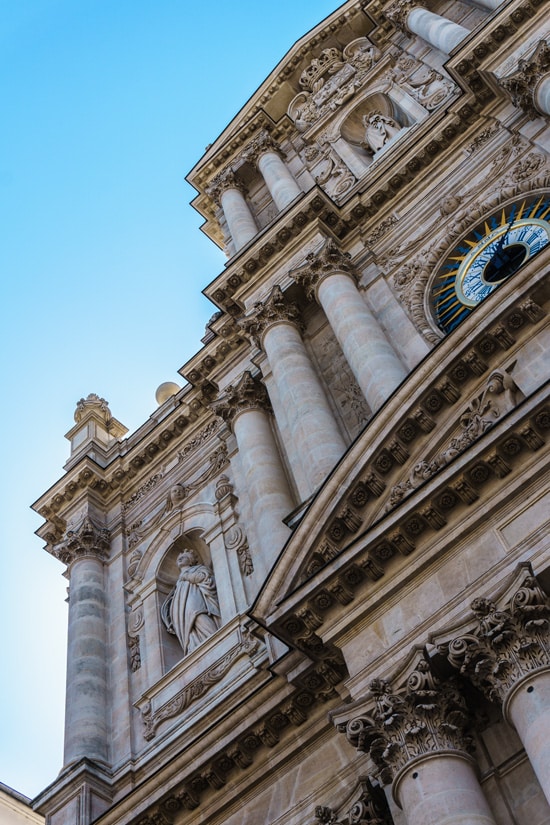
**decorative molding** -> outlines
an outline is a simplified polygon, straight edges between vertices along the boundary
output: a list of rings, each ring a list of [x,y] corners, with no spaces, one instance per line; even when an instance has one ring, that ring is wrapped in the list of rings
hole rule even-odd
[[[246,188],[243,182],[239,180],[232,169],[228,167],[216,175],[212,180],[206,191],[209,197],[213,199],[218,206],[221,206],[221,201],[223,193],[230,189],[235,189],[245,194]]]
[[[394,825],[386,797],[381,787],[373,783],[368,776],[359,777],[359,788],[352,796],[358,796],[356,800],[343,816],[338,816],[332,808],[325,806],[315,806],[315,818],[320,825]]]
[[[81,398],[77,403],[74,415],[74,419],[76,423],[80,423],[90,412],[96,412],[103,420],[107,428],[107,430],[112,419],[112,415],[107,401],[94,393],[90,393],[86,398]]]
[[[212,410],[228,424],[232,426],[235,418],[240,412],[257,409],[271,411],[271,406],[266,388],[260,379],[246,369],[236,385],[231,384],[227,386],[222,397],[211,405]]]
[[[288,114],[299,131],[305,131],[328,112],[333,112],[349,100],[364,83],[371,69],[380,57],[380,51],[364,36],[349,43],[341,52],[335,48],[328,48],[322,51],[319,57],[314,59],[302,73],[300,83],[304,90],[294,97],[288,108]]]
[[[229,651],[208,668],[197,678],[190,682],[169,701],[164,704],[157,710],[153,711],[151,702],[147,701],[141,710],[144,738],[150,740],[155,737],[158,727],[162,722],[179,714],[208,691],[210,687],[220,681],[229,670],[235,661],[244,654],[251,655],[259,648],[259,642],[248,633],[243,631],[241,640]]]
[[[64,539],[53,547],[52,554],[65,564],[69,565],[79,558],[94,557],[103,561],[107,557],[110,546],[110,532],[105,528],[97,528],[89,516],[85,516],[78,528],[67,530]]]
[[[516,71],[503,77],[497,78],[497,82],[509,95],[514,105],[524,111],[531,120],[545,114],[536,105],[536,88],[540,80],[545,76],[550,74],[550,42],[541,39],[530,58],[520,58]]]
[[[242,160],[246,161],[256,166],[260,157],[267,152],[273,152],[282,156],[282,151],[265,128],[258,132],[242,152],[240,156]]]
[[[255,303],[253,313],[241,320],[240,324],[246,333],[253,339],[257,346],[261,348],[261,342],[264,334],[271,326],[283,322],[293,324],[301,328],[301,315],[297,305],[287,300],[280,286],[276,285],[271,291],[270,295],[265,301]]]
[[[206,425],[194,438],[187,442],[183,448],[177,454],[178,462],[182,461],[198,449],[220,428],[221,422],[215,418]]]
[[[488,378],[484,389],[459,415],[459,430],[447,443],[446,447],[430,459],[420,461],[413,466],[406,480],[398,483],[392,487],[385,512],[389,512],[401,501],[427,480],[442,470],[447,464],[473,444],[504,415],[515,407],[523,397],[523,393],[519,389],[509,374],[514,365],[507,372],[494,371]]]
[[[540,669],[550,667],[550,599],[541,587],[529,566],[525,565],[521,571],[519,580],[511,596],[499,607],[498,602],[482,597],[475,598],[470,605],[478,624],[469,632],[458,635],[447,642],[437,646],[437,655],[445,657],[451,666],[465,676],[490,700],[504,703],[512,688],[524,677]]]
[[[238,558],[240,571],[242,575],[248,577],[254,572],[254,566],[247,538],[245,533],[242,527],[238,525],[234,525],[229,532],[225,540],[225,544],[228,551],[236,553]]]
[[[441,682],[431,673],[429,663],[421,659],[410,675],[404,687],[394,692],[389,682],[379,678],[372,681],[369,686],[373,704],[368,711],[336,727],[357,750],[370,754],[382,783],[389,785],[411,760],[443,751],[456,751],[460,753],[470,753],[473,744],[467,734],[468,718],[466,703],[457,686],[452,680]]]
[[[121,510],[123,514],[124,514],[133,507],[148,493],[157,486],[157,485],[164,477],[163,471],[156,473],[144,482],[132,495],[127,501],[122,503]]]
[[[439,107],[457,88],[451,80],[444,77],[434,69],[405,52],[397,60],[393,68],[385,75],[404,90],[428,111],[432,111]]]
[[[327,239],[318,251],[309,253],[301,265],[291,270],[289,274],[295,281],[303,286],[309,299],[315,298],[318,286],[324,278],[336,273],[343,273],[357,280],[357,274],[351,263],[351,257],[348,253],[344,253],[332,239]]]

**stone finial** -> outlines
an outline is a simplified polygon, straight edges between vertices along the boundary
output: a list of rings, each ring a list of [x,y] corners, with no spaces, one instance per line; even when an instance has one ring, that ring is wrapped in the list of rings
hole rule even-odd
[[[243,182],[237,178],[233,170],[228,167],[213,178],[205,193],[214,200],[218,206],[221,206],[221,198],[223,193],[229,189],[236,189],[240,191],[244,194],[246,192],[246,188]]]
[[[106,558],[110,547],[110,532],[104,528],[98,528],[87,515],[76,529],[68,529],[63,540],[53,548],[53,555],[68,566],[78,558],[87,557],[95,557],[102,560]]]
[[[281,156],[282,152],[280,148],[275,142],[267,130],[263,129],[256,135],[243,151],[241,155],[242,159],[256,165],[261,155],[269,151],[275,152]]]
[[[408,34],[406,23],[409,13],[419,4],[414,0],[398,0],[384,10],[384,16],[397,28]]]
[[[473,600],[471,607],[478,624],[471,632],[458,636],[439,648],[451,665],[464,675],[491,700],[504,702],[509,692],[520,679],[541,668],[550,666],[550,600],[530,571],[526,571],[518,588],[506,604],[501,609],[492,600],[479,597]]]
[[[300,312],[296,304],[288,302],[280,286],[275,286],[266,300],[262,302],[257,302],[251,315],[241,320],[240,325],[260,348],[264,333],[272,325],[282,322],[290,322],[298,326],[302,325]]]
[[[228,385],[222,397],[211,405],[212,410],[226,422],[231,425],[238,413],[246,410],[257,409],[270,410],[271,408],[266,388],[260,380],[252,375],[249,371],[245,371],[237,384],[233,385]]]
[[[106,425],[110,423],[112,416],[107,401],[94,393],[90,393],[86,398],[81,398],[77,403],[74,415],[74,419],[76,423],[80,423],[89,413],[94,412],[102,418]]]
[[[521,109],[532,119],[539,117],[542,113],[537,106],[536,96],[537,86],[544,76],[550,74],[550,43],[542,39],[529,59],[520,59],[516,71],[502,78],[497,78],[499,84],[509,95],[514,105]]]
[[[453,681],[441,682],[430,672],[428,663],[421,660],[409,677],[404,688],[395,693],[387,680],[375,679],[369,686],[372,695],[373,705],[369,715],[361,715],[340,726],[339,730],[345,733],[349,742],[359,750],[369,754],[377,766],[383,783],[388,785],[400,771],[414,758],[442,751],[468,752],[471,746],[466,731],[468,717],[465,702]]]
[[[348,253],[344,253],[332,239],[327,239],[318,251],[309,253],[306,257],[304,263],[289,273],[295,281],[303,286],[309,299],[314,298],[318,286],[324,278],[336,272],[345,273],[356,278],[355,271],[351,263],[351,257]]]

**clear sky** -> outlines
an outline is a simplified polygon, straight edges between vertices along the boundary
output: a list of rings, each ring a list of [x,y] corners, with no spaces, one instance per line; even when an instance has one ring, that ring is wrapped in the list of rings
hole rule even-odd
[[[182,381],[176,370],[199,348],[205,324],[215,309],[199,291],[223,269],[224,256],[199,230],[201,217],[188,205],[194,194],[183,177],[295,41],[336,8],[339,0],[278,0],[277,4],[242,0],[191,3],[187,0],[0,0],[0,86],[2,90],[2,126],[0,130],[0,236],[2,392],[1,425],[4,440],[0,524],[0,609],[2,654],[0,668],[0,781],[31,797],[56,778],[62,764],[62,750],[67,604],[63,566],[46,554],[34,532],[42,521],[28,507],[59,478],[70,447],[63,435],[72,427],[76,400],[94,391],[108,400],[113,414],[133,432],[155,409],[155,388],[165,380]]]

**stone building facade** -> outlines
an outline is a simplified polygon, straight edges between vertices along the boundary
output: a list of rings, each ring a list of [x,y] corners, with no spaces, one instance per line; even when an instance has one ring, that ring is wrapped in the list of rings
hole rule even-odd
[[[33,803],[49,825],[319,825],[542,825],[550,820],[550,572],[548,471],[550,344],[550,26],[545,2],[527,0],[349,0],[295,45],[189,174],[207,235],[227,252],[227,264],[205,291],[215,307],[199,352],[180,371],[186,385],[162,390],[158,411],[131,436],[96,394],[79,401],[69,438],[72,450],[62,478],[36,504],[46,549],[64,564],[70,585],[65,753],[62,773]]]

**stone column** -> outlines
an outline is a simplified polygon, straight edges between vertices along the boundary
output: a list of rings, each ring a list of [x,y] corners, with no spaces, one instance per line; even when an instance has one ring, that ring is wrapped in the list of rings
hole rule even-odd
[[[282,210],[298,196],[303,193],[280,155],[280,149],[273,141],[267,131],[263,130],[247,147],[242,156],[247,160],[257,166],[278,209]]]
[[[264,349],[277,387],[281,409],[274,414],[283,416],[289,426],[292,442],[289,446],[298,456],[309,486],[308,494],[313,493],[325,479],[345,451],[346,447],[331,410],[320,380],[315,371],[301,337],[299,326],[299,311],[295,305],[287,303],[280,288],[276,286],[267,300],[256,305],[254,314],[243,322],[244,327]]]
[[[244,185],[238,181],[232,170],[227,169],[215,178],[208,189],[208,193],[221,207],[224,213],[232,240],[237,251],[247,244],[258,232],[257,225],[244,196]]]
[[[364,301],[355,284],[353,270],[348,257],[342,253],[333,241],[328,240],[318,253],[309,254],[303,266],[291,272],[292,277],[298,282],[303,284],[309,297],[315,296],[323,308],[347,360],[372,411],[376,411],[406,377],[407,372],[388,339]]]
[[[418,35],[430,45],[448,55],[464,38],[470,34],[469,30],[462,26],[421,6],[416,4],[416,0],[399,0],[384,11],[386,17],[399,29]]]
[[[236,438],[247,491],[254,517],[261,556],[261,561],[254,557],[254,568],[263,576],[267,573],[290,534],[290,530],[282,521],[293,510],[294,505],[269,420],[270,405],[265,387],[247,371],[236,385],[227,387],[222,398],[213,405],[213,410],[231,425]]]
[[[532,119],[541,115],[550,116],[550,46],[547,41],[541,40],[532,55],[527,59],[520,59],[516,71],[502,78],[497,78],[498,83],[510,96],[514,105],[521,109]]]
[[[449,662],[463,673],[491,700],[501,701],[504,717],[516,729],[546,797],[550,805],[550,602],[529,569],[524,567],[521,572],[521,579],[518,587],[508,604],[499,609],[492,600],[477,597],[471,604],[479,625],[473,632],[455,638],[446,645],[446,654]]]
[[[407,825],[496,825],[477,778],[466,735],[467,717],[465,702],[453,682],[440,683],[430,673],[426,662],[421,661],[409,678],[404,690],[394,694],[389,683],[379,678],[369,685],[374,702],[369,713],[355,718],[339,727],[358,750],[369,753],[379,769],[383,783],[392,783],[392,795],[405,814]]]
[[[106,764],[108,760],[106,637],[106,616],[103,561],[109,549],[109,534],[107,530],[96,528],[87,516],[78,529],[67,533],[65,540],[56,550],[56,555],[69,565],[70,578],[65,733],[64,762],[65,767],[85,757]]]

